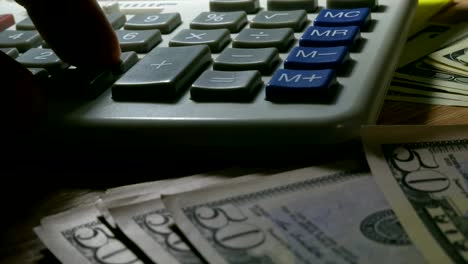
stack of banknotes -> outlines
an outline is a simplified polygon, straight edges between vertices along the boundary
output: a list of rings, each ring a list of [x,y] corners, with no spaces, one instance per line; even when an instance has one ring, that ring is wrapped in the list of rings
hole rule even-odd
[[[210,173],[180,178],[141,183],[107,190],[91,202],[58,214],[44,217],[34,231],[46,247],[63,263],[310,263],[438,263],[468,263],[468,125],[454,126],[371,126],[363,128],[364,157],[326,164],[283,171],[246,171]]]
[[[388,100],[433,104],[457,106],[468,106],[468,23],[454,25],[434,24],[430,24],[418,33],[409,39],[400,60],[400,63],[396,71],[387,95]]]

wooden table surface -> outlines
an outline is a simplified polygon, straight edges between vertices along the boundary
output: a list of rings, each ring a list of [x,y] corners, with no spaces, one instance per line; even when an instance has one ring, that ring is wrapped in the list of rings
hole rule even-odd
[[[91,167],[80,171],[77,175],[72,173],[74,168],[62,170],[58,169],[50,174],[39,175],[32,169],[29,175],[19,175],[14,171],[2,176],[9,179],[14,183],[3,183],[2,196],[4,211],[2,215],[2,235],[0,239],[0,263],[56,263],[55,259],[44,247],[32,231],[33,227],[37,225],[42,217],[60,212],[74,207],[83,203],[90,202],[105,189],[122,185],[168,177],[178,177],[220,169],[226,166],[238,165],[233,162],[228,162],[224,164],[192,164],[171,169],[160,170],[156,168],[146,174],[136,175],[129,170],[128,173],[131,177],[112,178],[112,176],[100,170],[101,175],[96,175],[98,170]],[[384,125],[405,124],[424,124],[433,125],[468,124],[468,108],[387,101],[384,105],[378,124]]]

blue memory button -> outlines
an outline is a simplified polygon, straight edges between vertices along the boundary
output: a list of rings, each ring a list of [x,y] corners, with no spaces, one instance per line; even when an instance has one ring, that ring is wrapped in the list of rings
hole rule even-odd
[[[280,69],[275,72],[266,87],[266,99],[270,101],[293,101],[326,100],[330,90],[330,87],[336,83],[336,75],[335,70],[330,69],[318,70],[300,70]]]
[[[360,37],[360,30],[358,26],[336,27],[330,27],[310,26],[305,32],[302,36],[299,41],[300,46],[311,47],[319,47],[342,46],[346,46],[353,47],[354,45]]]
[[[349,56],[348,48],[345,46],[339,46],[337,47],[295,47],[290,53],[286,59],[284,63],[284,67],[288,69],[336,69],[340,66],[345,63]]]
[[[355,9],[324,9],[320,11],[314,22],[314,26],[332,27],[343,26],[358,26],[362,28],[364,26],[370,21],[371,17],[371,13],[369,8],[357,8]]]

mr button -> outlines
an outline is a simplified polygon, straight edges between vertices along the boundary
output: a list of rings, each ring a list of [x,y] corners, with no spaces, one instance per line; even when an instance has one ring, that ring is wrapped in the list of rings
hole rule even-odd
[[[347,46],[351,48],[355,47],[357,42],[360,38],[360,31],[358,26],[336,27],[330,27],[310,26],[306,31],[300,39],[299,44],[304,47],[326,47],[343,46]]]

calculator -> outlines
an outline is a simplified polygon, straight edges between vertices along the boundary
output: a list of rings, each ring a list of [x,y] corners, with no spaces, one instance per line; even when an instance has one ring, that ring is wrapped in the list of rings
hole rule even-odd
[[[149,144],[170,144],[200,146],[311,144],[338,144],[359,138],[361,125],[375,124],[396,65],[405,42],[417,4],[417,0],[179,0],[159,1],[99,1],[116,33],[122,50],[122,64],[119,70],[81,77],[71,74],[76,69],[59,60],[41,39],[23,8],[10,1],[0,1],[0,14],[13,13],[16,23],[0,33],[0,48],[22,63],[49,85],[52,98],[46,127],[50,133],[84,135],[114,142],[130,142],[142,139]],[[27,44],[18,42],[27,35]],[[52,58],[54,63],[39,64]]]

